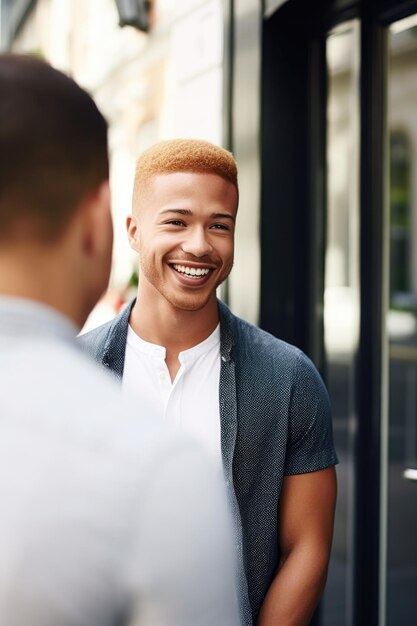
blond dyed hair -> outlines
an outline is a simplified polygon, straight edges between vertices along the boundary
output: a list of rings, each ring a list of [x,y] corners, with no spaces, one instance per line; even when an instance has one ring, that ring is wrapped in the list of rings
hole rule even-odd
[[[237,165],[232,153],[223,148],[204,140],[194,139],[172,139],[158,142],[145,151],[137,160],[133,193],[133,205],[135,206],[140,197],[142,191],[151,178],[157,175],[180,172],[201,173],[209,173],[218,175],[233,184],[238,192]]]

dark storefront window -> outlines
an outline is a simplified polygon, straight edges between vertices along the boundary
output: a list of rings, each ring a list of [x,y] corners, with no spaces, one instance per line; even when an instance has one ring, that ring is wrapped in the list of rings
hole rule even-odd
[[[266,20],[264,31],[263,86],[262,240],[263,258],[262,320],[269,330],[308,351],[323,373],[332,401],[335,440],[340,461],[337,471],[339,489],[334,538],[328,580],[322,605],[314,619],[314,626],[410,626],[416,622],[417,606],[417,420],[417,0],[330,0],[320,4],[289,0]]]

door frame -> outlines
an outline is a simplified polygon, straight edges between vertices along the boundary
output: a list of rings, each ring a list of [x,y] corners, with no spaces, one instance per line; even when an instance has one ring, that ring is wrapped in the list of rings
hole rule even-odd
[[[305,11],[304,2],[290,0],[273,14],[264,18],[263,33],[261,154],[262,160],[261,209],[261,287],[260,320],[262,326],[274,334],[299,346],[311,356],[324,375],[323,305],[326,204],[326,102],[327,98],[325,44],[327,34],[335,26],[356,17],[361,24],[360,133],[360,338],[356,359],[354,462],[354,474],[352,558],[353,562],[351,626],[384,626],[386,609],[387,495],[388,449],[388,344],[385,327],[385,313],[387,309],[389,268],[388,221],[387,54],[387,28],[389,24],[417,12],[417,0],[321,0]]]

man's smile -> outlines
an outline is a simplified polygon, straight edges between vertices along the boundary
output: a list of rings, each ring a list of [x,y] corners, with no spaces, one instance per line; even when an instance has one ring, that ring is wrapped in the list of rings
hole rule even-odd
[[[205,285],[209,280],[213,272],[216,268],[215,266],[209,267],[206,264],[202,265],[191,264],[183,262],[170,262],[168,264],[181,284],[187,286],[199,287]]]
[[[176,271],[188,275],[186,276],[199,277],[206,275],[210,272],[210,268],[197,267],[191,266],[186,265],[172,264],[172,266]]]

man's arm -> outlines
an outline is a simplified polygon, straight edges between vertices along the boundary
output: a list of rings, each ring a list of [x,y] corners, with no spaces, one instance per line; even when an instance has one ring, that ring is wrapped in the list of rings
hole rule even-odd
[[[285,476],[279,503],[279,542],[281,557],[278,572],[269,589],[261,608],[257,626],[306,626],[309,622],[324,589],[331,547],[336,496],[336,475],[334,467],[304,474]]]

